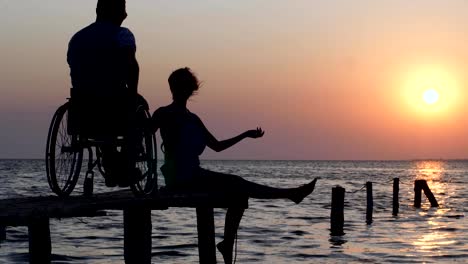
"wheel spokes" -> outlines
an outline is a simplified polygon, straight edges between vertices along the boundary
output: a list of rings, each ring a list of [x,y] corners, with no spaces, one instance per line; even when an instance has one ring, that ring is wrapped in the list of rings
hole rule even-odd
[[[68,110],[69,104],[67,103],[59,108],[54,116],[48,138],[47,153],[46,157],[47,161],[47,171],[49,184],[52,190],[59,195],[68,195],[73,189],[79,173],[82,155],[82,150],[76,147],[77,137],[72,135],[68,134]]]

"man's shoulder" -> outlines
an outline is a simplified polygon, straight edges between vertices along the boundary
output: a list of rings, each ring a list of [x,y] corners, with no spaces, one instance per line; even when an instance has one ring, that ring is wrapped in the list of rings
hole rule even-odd
[[[123,40],[128,41],[133,39],[134,43],[134,36],[132,32],[128,28],[117,26],[113,24],[104,22],[94,22],[80,30],[73,35],[72,39],[105,38],[110,38],[116,40]]]
[[[94,22],[90,24],[81,29],[75,33],[73,37],[77,37],[88,34],[96,30],[97,28],[96,22]]]
[[[119,30],[119,34],[121,34],[132,35],[133,37],[133,32],[128,28],[124,27],[120,27]]]
[[[73,35],[70,41],[71,42],[76,41],[82,38],[82,36],[87,34],[87,33],[90,29],[94,23],[91,24],[81,29],[74,34]]]
[[[128,28],[124,27],[120,27],[119,31],[117,35],[117,39],[120,47],[127,47],[136,48],[136,41],[134,35]]]

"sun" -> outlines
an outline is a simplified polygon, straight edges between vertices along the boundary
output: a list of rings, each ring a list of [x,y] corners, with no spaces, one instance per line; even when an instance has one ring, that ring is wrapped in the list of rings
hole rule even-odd
[[[457,69],[450,67],[443,67],[435,65],[426,65],[424,66],[414,66],[405,68],[405,73],[402,75],[401,94],[407,107],[402,107],[401,110],[405,116],[412,116],[421,120],[433,121],[438,120],[452,118],[463,108],[462,99],[462,93],[461,84],[459,80],[460,73]]]
[[[436,104],[439,100],[440,96],[438,91],[432,88],[425,90],[423,94],[423,99],[426,104],[431,105]]]

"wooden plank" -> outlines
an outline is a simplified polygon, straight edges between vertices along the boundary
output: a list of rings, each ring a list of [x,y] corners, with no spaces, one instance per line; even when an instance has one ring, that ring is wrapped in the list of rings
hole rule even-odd
[[[99,215],[95,212],[106,210],[123,210],[137,206],[152,210],[164,210],[170,207],[190,207],[195,208],[201,206],[206,206],[214,208],[222,208],[235,207],[248,208],[248,200],[229,197],[222,194],[209,195],[202,193],[162,193],[156,197],[135,197],[130,190],[119,191],[97,194],[90,197],[78,196],[74,196],[63,198],[55,196],[31,197],[26,197],[0,200],[0,225],[9,226],[13,226],[28,225],[31,220],[38,215],[54,218],[81,217]]]
[[[26,225],[37,215],[47,216],[50,218],[57,218],[78,217],[103,215],[102,210],[107,210],[111,209],[122,210],[131,207],[136,204],[147,206],[152,209],[162,209],[162,206],[157,203],[150,203],[136,199],[130,191],[121,191],[101,194],[90,197],[75,196],[64,198],[54,196],[38,197],[29,197],[1,200],[0,205],[2,209],[0,213],[0,223],[6,226],[15,225]]]

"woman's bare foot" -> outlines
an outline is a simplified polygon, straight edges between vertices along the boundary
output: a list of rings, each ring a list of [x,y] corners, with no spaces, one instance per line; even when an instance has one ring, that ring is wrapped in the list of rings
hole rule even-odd
[[[231,264],[232,262],[232,244],[230,247],[224,240],[217,244],[217,249],[219,250],[223,257],[224,261],[225,264]]]
[[[295,189],[294,189],[293,193],[290,198],[291,200],[297,204],[298,204],[307,196],[312,193],[315,187],[316,182],[318,179],[319,178],[315,178],[314,180],[307,184],[301,186]]]

